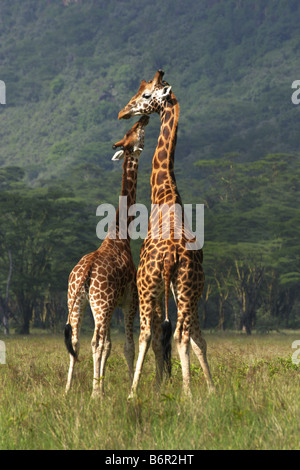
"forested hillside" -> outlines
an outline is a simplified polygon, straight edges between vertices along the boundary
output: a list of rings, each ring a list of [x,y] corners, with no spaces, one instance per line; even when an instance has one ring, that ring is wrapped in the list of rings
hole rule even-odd
[[[205,203],[205,258],[206,285],[199,312],[203,328],[245,328],[249,334],[254,327],[266,330],[282,327],[299,327],[299,187],[300,107],[292,103],[292,83],[300,78],[298,55],[300,40],[300,3],[296,0],[228,0],[170,1],[143,3],[136,0],[111,1],[93,0],[64,1],[0,0],[0,79],[6,84],[6,105],[0,105],[0,320],[8,312],[10,324],[27,333],[31,324],[53,328],[65,318],[68,275],[74,264],[84,253],[94,250],[100,242],[96,237],[96,208],[101,202],[117,203],[121,184],[121,164],[111,162],[113,143],[122,138],[130,123],[117,120],[118,112],[136,91],[142,79],[150,80],[159,67],[165,71],[165,78],[172,86],[181,108],[175,163],[176,180],[184,203]],[[138,201],[149,205],[151,160],[159,131],[159,117],[153,115],[146,130],[145,149],[141,158],[138,185]],[[137,264],[140,241],[131,243]]]

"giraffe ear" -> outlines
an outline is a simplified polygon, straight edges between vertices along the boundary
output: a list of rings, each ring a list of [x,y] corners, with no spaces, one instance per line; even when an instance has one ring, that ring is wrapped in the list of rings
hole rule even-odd
[[[134,150],[133,148],[134,152],[140,151],[138,152],[141,152],[143,151],[143,148],[142,147],[134,146]]]
[[[124,150],[120,150],[118,151],[113,155],[112,160],[115,161],[119,160],[123,158],[125,154]]]
[[[172,87],[170,86],[165,86],[162,91],[162,93],[161,97],[164,98],[168,97],[171,93],[171,91]]]

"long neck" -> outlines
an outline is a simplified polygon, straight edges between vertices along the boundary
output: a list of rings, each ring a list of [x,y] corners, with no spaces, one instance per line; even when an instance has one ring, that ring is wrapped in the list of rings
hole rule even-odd
[[[139,159],[137,156],[134,156],[130,153],[126,152],[123,167],[122,185],[121,194],[123,197],[120,202],[116,215],[116,232],[117,234],[124,229],[126,230],[126,239],[127,237],[127,231],[129,223],[133,220],[133,216],[129,217],[128,215],[128,211],[131,206],[135,204],[136,200],[137,179]]]
[[[153,158],[151,180],[151,200],[152,204],[164,204],[162,203],[173,204],[177,203],[181,205],[181,200],[176,186],[176,182],[174,172],[174,158],[176,143],[178,123],[179,113],[179,104],[173,93],[171,98],[165,105],[161,112],[161,128],[157,146]]]

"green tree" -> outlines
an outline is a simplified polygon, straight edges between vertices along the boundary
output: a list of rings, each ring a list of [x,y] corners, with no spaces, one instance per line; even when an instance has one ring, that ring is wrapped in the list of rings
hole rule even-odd
[[[11,285],[11,291],[15,301],[17,309],[16,313],[20,318],[20,332],[28,335],[33,313],[45,298],[47,303],[54,292],[61,291],[67,288],[68,273],[80,252],[84,251],[83,246],[87,245],[86,231],[80,230],[83,224],[86,230],[89,226],[88,218],[82,209],[82,205],[69,198],[59,197],[49,190],[39,189],[31,190],[24,188],[13,191],[0,193],[0,204],[1,208],[0,225],[3,242],[12,255],[13,263],[13,273]]]

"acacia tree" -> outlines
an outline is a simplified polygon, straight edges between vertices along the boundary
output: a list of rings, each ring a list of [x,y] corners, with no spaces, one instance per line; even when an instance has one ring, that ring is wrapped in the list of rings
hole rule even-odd
[[[231,282],[231,276],[232,266],[227,266],[220,270],[214,270],[214,276],[215,282],[217,286],[218,302],[218,329],[225,330],[225,304],[229,296],[232,287]]]
[[[243,328],[250,334],[256,320],[257,312],[261,316],[268,315],[279,324],[289,325],[289,316],[297,324],[293,308],[299,297],[299,228],[299,200],[300,162],[299,157],[287,154],[270,154],[259,160],[251,162],[241,162],[238,154],[228,154],[223,158],[216,160],[198,161],[195,165],[201,169],[201,176],[205,178],[205,186],[206,190],[203,194],[203,200],[206,205],[205,222],[205,230],[209,237],[212,248],[205,272],[215,269],[215,275],[218,279],[217,290],[221,295],[219,302],[220,318],[218,326],[222,326],[222,296],[226,292],[222,290],[224,267],[221,262],[226,258],[226,266],[232,265],[231,277],[224,283],[231,283],[230,294],[238,307],[233,309],[235,328]],[[210,244],[205,244],[205,263]]]
[[[53,293],[67,288],[68,274],[79,254],[86,251],[86,233],[93,233],[92,229],[82,232],[82,225],[87,226],[87,221],[83,211],[83,204],[70,198],[64,197],[49,189],[30,189],[24,186],[0,192],[0,229],[2,234],[3,244],[11,254],[13,262],[13,273],[10,284],[10,291],[14,301],[15,309],[14,315],[19,318],[21,334],[29,334],[30,324],[34,313],[38,314],[40,308],[44,308],[44,303],[49,312],[53,303],[49,300]],[[4,272],[3,267],[0,271],[0,275],[3,279]]]
[[[2,315],[2,321],[0,316],[0,320],[3,325],[5,335],[9,335],[9,312],[10,314],[9,307],[9,293],[12,274],[13,267],[12,262],[12,255],[11,250],[8,249],[7,253],[8,263],[8,276],[6,282],[5,290],[5,294],[4,295],[0,294],[0,311]],[[1,327],[1,322],[0,325]]]
[[[261,288],[263,279],[264,267],[260,264],[253,264],[252,262],[246,261],[235,260],[236,277],[234,281],[234,287],[235,289],[239,307],[239,329],[245,329],[247,335],[250,335],[256,319],[256,313],[259,307]]]
[[[202,311],[201,317],[202,319],[202,326],[204,330],[207,326],[207,319],[208,321],[207,314],[207,306],[210,296],[212,292],[212,283],[210,282],[205,282],[204,288],[201,299]]]

